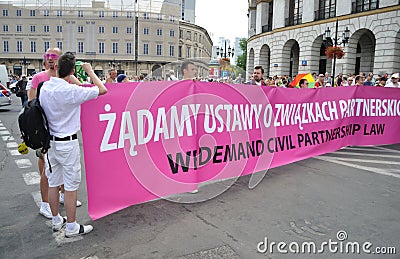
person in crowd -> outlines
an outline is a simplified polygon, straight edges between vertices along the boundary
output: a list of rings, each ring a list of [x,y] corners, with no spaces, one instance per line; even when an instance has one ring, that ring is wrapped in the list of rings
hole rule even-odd
[[[26,107],[25,106],[28,100],[27,90],[26,89],[28,81],[27,77],[24,75],[23,74],[21,80],[19,80],[16,84],[17,89],[16,94],[17,96],[21,98],[21,103],[22,107]]]
[[[308,88],[309,83],[308,83],[307,79],[302,78],[301,80],[300,78],[299,84],[300,88]]]
[[[175,74],[174,70],[170,70],[167,78],[167,81],[175,81],[179,79],[175,76]]]
[[[326,87],[334,85],[332,83],[332,78],[328,72],[326,72],[324,78],[324,86]]]
[[[372,82],[373,76],[373,74],[371,73],[369,73],[363,84],[365,86],[374,86],[374,83]]]
[[[117,77],[117,73],[116,69],[111,69],[109,73],[109,75],[106,80],[106,83],[117,83],[116,79]]]
[[[340,86],[349,86],[348,79],[346,76],[343,76],[342,79]]]
[[[355,78],[355,85],[358,86],[363,86],[364,84],[364,77],[361,75],[357,75]]]
[[[49,48],[44,55],[44,65],[46,70],[38,73],[33,76],[32,80],[28,82],[27,86],[28,100],[29,101],[36,97],[38,85],[42,82],[49,81],[51,77],[55,77],[57,64],[58,59],[62,52],[59,48]],[[52,217],[48,200],[48,180],[45,174],[44,166],[45,167],[44,155],[42,154],[40,149],[36,150],[36,155],[38,158],[38,167],[40,175],[40,191],[42,200],[40,209],[39,213],[45,217],[51,219]],[[60,203],[64,203],[64,189],[61,185],[61,191],[59,199]],[[73,75],[70,78],[71,83],[80,84],[79,80]],[[78,207],[83,204],[77,199],[76,206]]]
[[[240,72],[234,81],[235,84],[243,84],[244,80],[243,81],[242,75]]]
[[[315,83],[315,87],[318,88],[326,87],[325,86],[325,79],[324,81],[325,76],[323,74],[319,74],[319,75]]]
[[[399,83],[399,73],[394,73],[391,77],[391,82],[386,84],[385,87],[396,88],[400,88]]]
[[[253,72],[253,78],[254,79],[250,80],[250,84],[253,85],[266,86],[266,84],[263,79],[264,71],[263,67],[261,66],[255,66]]]
[[[117,83],[128,82],[129,82],[129,78],[124,74],[121,74],[117,76]]]
[[[181,72],[183,76],[182,80],[192,79],[196,79],[197,73],[197,69],[195,64],[191,61],[184,61],[181,66]]]
[[[75,57],[72,52],[67,52],[58,58],[57,71],[57,77],[53,77],[44,83],[40,91],[39,100],[49,122],[49,129],[51,136],[51,147],[48,152],[48,156],[50,166],[46,163],[46,176],[48,177],[49,189],[49,200],[52,217],[52,227],[53,231],[60,231],[66,223],[66,228],[65,237],[72,237],[89,233],[94,229],[91,225],[81,225],[76,222],[76,213],[77,191],[81,180],[80,149],[79,143],[77,137],[77,133],[80,129],[80,105],[85,102],[107,93],[107,89],[94,72],[89,63],[83,63],[82,67],[95,86],[91,87],[83,87],[79,85],[69,83],[74,73],[75,61]],[[65,208],[67,217],[61,217],[59,213],[59,186],[64,184],[65,188]]]

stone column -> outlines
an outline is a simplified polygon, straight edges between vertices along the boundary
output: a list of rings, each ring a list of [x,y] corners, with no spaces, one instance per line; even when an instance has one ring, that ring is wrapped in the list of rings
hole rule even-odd
[[[272,29],[283,28],[285,25],[285,17],[287,17],[287,15],[285,15],[285,2],[287,1],[282,1],[274,1],[273,4],[274,15],[273,16],[273,25]]]
[[[340,16],[344,15],[351,14],[351,4],[349,0],[335,0],[337,1],[336,4],[337,4],[336,9],[336,16]]]
[[[256,14],[257,18],[256,19],[256,34],[258,34],[262,33],[262,26],[267,24],[268,22],[268,8],[269,2],[268,4],[266,0],[259,0],[258,2],[257,0]]]
[[[302,23],[305,23],[314,21],[315,16],[314,14],[318,7],[317,2],[316,4],[314,0],[303,0],[303,8],[302,19]]]

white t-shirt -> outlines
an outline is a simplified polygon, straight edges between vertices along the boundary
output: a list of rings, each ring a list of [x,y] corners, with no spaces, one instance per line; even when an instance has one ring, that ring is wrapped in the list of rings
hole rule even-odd
[[[99,89],[97,86],[91,87],[86,87],[70,84],[61,78],[51,77],[50,80],[44,83],[41,89],[39,100],[49,122],[50,134],[57,137],[62,137],[69,136],[76,133],[80,130],[80,105],[86,101],[97,98],[99,94]]]
[[[400,88],[400,85],[399,82],[397,86],[392,83],[394,82],[391,82],[387,84],[386,83],[385,87],[394,88]]]

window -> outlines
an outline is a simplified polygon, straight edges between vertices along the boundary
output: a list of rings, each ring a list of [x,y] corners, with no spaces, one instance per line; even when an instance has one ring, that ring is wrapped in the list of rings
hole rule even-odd
[[[36,26],[35,25],[31,25],[30,28],[30,32],[36,32]]]
[[[194,33],[194,41],[197,42],[197,33]]]
[[[182,39],[183,39],[183,30],[179,30],[179,38]]]
[[[3,10],[3,16],[8,16],[8,10],[4,9]]]
[[[157,19],[158,20],[163,20],[163,18],[162,14],[158,14]]]
[[[83,17],[83,11],[80,11],[79,9],[78,13],[78,17]]]
[[[127,34],[132,34],[132,27],[127,27],[127,31],[126,29]]]
[[[149,33],[149,28],[144,28],[143,34],[144,33],[146,35],[150,34]]]
[[[50,26],[48,25],[44,25],[44,32],[48,32],[46,33],[50,32]]]
[[[50,13],[49,10],[44,10],[44,14],[43,12],[44,16],[49,16]]]
[[[16,16],[22,16],[22,10],[16,10]]]
[[[174,45],[170,45],[170,56],[173,57],[174,55]]]
[[[99,42],[99,53],[104,54],[104,42]]]
[[[112,52],[113,54],[117,54],[118,52],[118,43],[117,42],[113,42],[112,45]]]
[[[99,11],[99,17],[102,18],[104,17],[104,11]]]
[[[321,20],[334,17],[336,16],[336,9],[335,0],[319,0],[319,8],[315,13],[315,20]]]
[[[202,36],[203,35],[199,34],[199,43],[203,42],[202,41]]]
[[[57,28],[57,32],[62,32],[62,26],[59,25],[55,28]]]
[[[186,58],[190,58],[191,56],[191,47],[187,47],[186,56]]]
[[[31,41],[30,44],[30,49],[31,53],[36,53],[36,42],[35,41]]]
[[[147,19],[149,19],[149,14],[147,13],[143,13],[144,20],[145,19],[149,20]]]
[[[161,44],[157,44],[156,49],[156,54],[157,56],[161,56],[162,54],[162,45]]]
[[[58,41],[57,44],[57,48],[62,49],[63,43],[62,45],[62,41]]]
[[[174,30],[170,30],[170,37],[174,37]]]
[[[3,51],[5,52],[9,52],[9,42],[8,41],[4,41],[3,44]]]
[[[289,0],[289,13],[288,18],[285,18],[285,26],[290,26],[297,25],[302,23],[303,1],[304,0]]]
[[[22,32],[22,25],[17,25],[16,28],[17,33],[18,32]]]
[[[126,53],[128,54],[132,54],[132,43],[131,42],[127,42],[126,45]]]
[[[78,33],[83,33],[84,31],[84,27],[82,26],[78,26]]]
[[[197,50],[198,49],[194,48],[193,57],[196,58],[197,56]]]
[[[191,40],[191,31],[187,31],[186,35],[186,39],[189,40]]]
[[[118,11],[113,11],[112,14],[113,19],[114,18],[118,18]]]
[[[99,29],[99,34],[104,34],[105,28],[104,26],[100,26]]]
[[[117,34],[118,32],[118,27],[113,27],[112,29],[112,33]]]
[[[127,12],[127,18],[132,18],[133,17],[133,13],[131,12]]]
[[[44,51],[42,52],[46,52],[48,48],[49,50],[50,47],[50,42],[49,41],[45,41],[44,44]]]
[[[58,17],[62,16],[62,10],[57,10],[57,15]]]
[[[379,8],[379,1],[377,0],[352,0],[352,13],[357,13],[372,10]]]
[[[3,30],[4,32],[8,32],[9,30],[8,25],[3,25]]]
[[[30,10],[30,16],[36,16],[36,11],[34,10]]]
[[[144,55],[148,55],[148,52],[149,48],[148,43],[145,43],[143,47],[145,47],[143,49],[143,53]]]
[[[23,48],[22,41],[17,41],[17,52],[22,52],[23,50]]]
[[[78,53],[83,53],[84,51],[84,42],[80,41],[78,43]]]
[[[172,22],[174,22],[175,21],[175,17],[173,16],[169,16],[169,20]]]
[[[179,46],[178,49],[178,57],[181,58],[182,58],[182,46]]]
[[[157,29],[157,36],[162,36],[162,29]]]

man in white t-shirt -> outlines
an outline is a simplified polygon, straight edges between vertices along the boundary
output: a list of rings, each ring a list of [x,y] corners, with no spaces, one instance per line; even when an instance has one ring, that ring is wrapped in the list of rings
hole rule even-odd
[[[393,74],[391,78],[391,82],[386,84],[385,87],[396,88],[400,88],[399,81],[399,73],[394,73],[396,74]]]
[[[46,163],[46,175],[48,179],[49,189],[49,201],[52,214],[52,225],[53,231],[59,231],[66,224],[66,228],[65,237],[71,237],[81,235],[88,233],[94,228],[90,225],[81,225],[76,222],[76,212],[77,192],[81,179],[80,150],[77,134],[81,127],[80,120],[80,105],[85,102],[107,93],[107,89],[94,72],[89,63],[83,63],[82,67],[91,79],[95,86],[91,87],[85,87],[69,83],[70,77],[74,75],[75,57],[72,52],[67,52],[58,58],[57,77],[51,77],[49,81],[45,82],[42,87],[39,98],[42,107],[47,117],[49,124],[49,129],[51,136],[51,147],[48,152],[48,157],[49,163]],[[64,184],[65,193],[64,196],[64,206],[68,217],[64,218],[59,215],[59,201],[58,186]],[[49,165],[51,165],[51,172]]]

